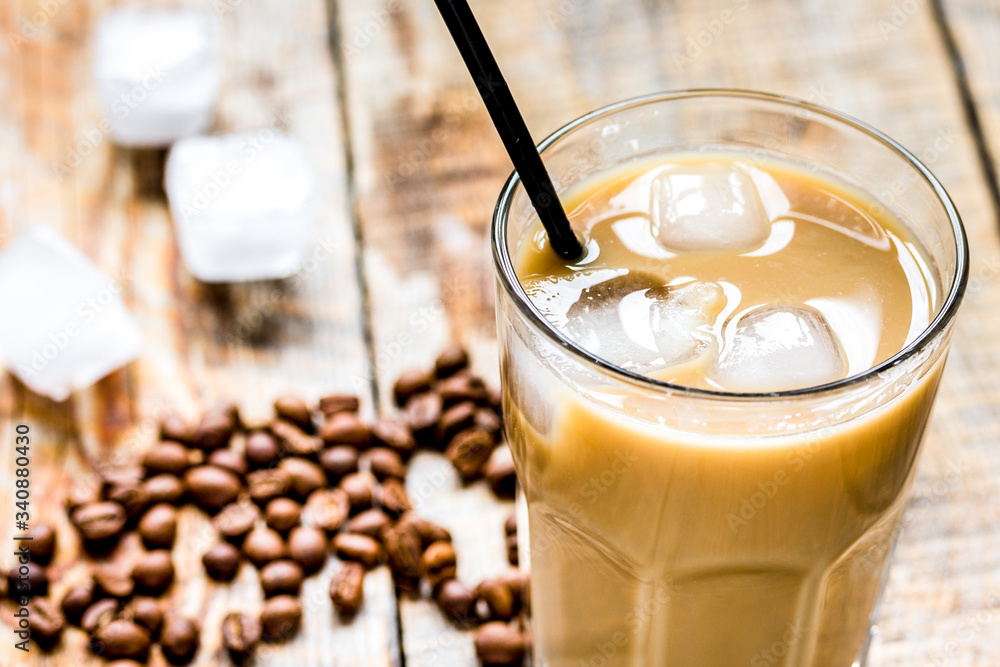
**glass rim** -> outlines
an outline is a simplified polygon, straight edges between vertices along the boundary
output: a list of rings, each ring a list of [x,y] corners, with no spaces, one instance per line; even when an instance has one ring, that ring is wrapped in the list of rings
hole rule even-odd
[[[635,97],[601,107],[566,124],[545,138],[537,147],[543,157],[548,148],[577,129],[594,121],[628,109],[673,100],[703,97],[719,97],[773,103],[790,108],[805,109],[857,131],[878,142],[904,160],[931,188],[947,214],[951,227],[956,255],[955,278],[930,324],[899,352],[863,372],[832,382],[810,387],[774,392],[730,392],[689,387],[657,380],[619,367],[586,350],[567,337],[535,307],[517,278],[507,245],[506,233],[510,208],[520,179],[516,171],[512,172],[503,186],[493,214],[491,235],[494,270],[505,292],[513,299],[519,311],[551,341],[566,350],[575,360],[614,378],[646,389],[695,397],[736,400],[787,399],[809,397],[836,391],[865,382],[902,363],[920,351],[946,329],[955,316],[967,286],[969,271],[969,251],[967,237],[958,211],[942,184],[915,155],[887,135],[866,123],[843,113],[793,97],[741,89],[709,88],[662,92]]]

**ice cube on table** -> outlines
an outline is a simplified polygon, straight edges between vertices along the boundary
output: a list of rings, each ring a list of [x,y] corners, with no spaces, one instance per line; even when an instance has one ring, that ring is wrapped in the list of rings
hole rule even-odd
[[[662,354],[664,366],[672,366],[693,360],[710,349],[716,339],[712,329],[717,318],[727,303],[723,289],[718,283],[697,281],[681,285],[652,289],[645,296],[651,303],[649,318],[649,325],[658,350]]]
[[[161,9],[128,6],[110,10],[101,17],[96,29],[93,57],[93,71],[108,130],[116,143],[127,146],[144,147],[166,146],[179,138],[204,132],[211,123],[222,76],[221,33],[219,22],[215,14],[205,11],[181,9]]]
[[[301,143],[286,135],[266,129],[255,133],[189,138],[178,141],[170,150],[165,171],[165,185],[181,254],[185,264],[194,276],[205,282],[247,281],[287,277],[296,271],[305,254],[312,234],[316,180],[315,172]]]
[[[766,306],[746,313],[736,323],[731,338],[727,335],[725,345],[717,362],[711,372],[711,378],[725,390],[737,392],[766,392],[783,391],[817,386],[842,379],[847,371],[846,356],[840,342],[822,314],[811,307]]]
[[[8,369],[33,391],[60,401],[66,399],[72,390],[84,388],[135,358],[140,351],[141,338],[138,326],[119,296],[126,282],[122,276],[106,276],[81,252],[53,231],[37,226],[26,230],[0,252],[0,351]]]
[[[750,251],[767,241],[773,219],[788,212],[789,203],[775,180],[764,171],[736,164],[707,163],[669,167],[655,177],[651,184],[651,211],[652,233],[665,248],[673,252]]]

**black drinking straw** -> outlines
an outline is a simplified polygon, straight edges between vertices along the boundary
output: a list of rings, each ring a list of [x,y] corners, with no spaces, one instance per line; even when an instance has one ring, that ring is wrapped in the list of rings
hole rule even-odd
[[[563,258],[572,260],[583,256],[583,248],[573,231],[540,155],[511,94],[508,86],[480,28],[466,0],[434,0],[465,62],[517,172],[548,235],[553,250]]]

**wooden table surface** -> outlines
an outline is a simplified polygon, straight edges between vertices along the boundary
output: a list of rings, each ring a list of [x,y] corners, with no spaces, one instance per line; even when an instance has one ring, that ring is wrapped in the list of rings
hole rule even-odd
[[[94,23],[114,0],[2,0],[0,18],[0,244],[32,223],[55,227],[107,272],[125,273],[124,300],[141,324],[146,343],[142,358],[61,404],[41,399],[8,375],[0,376],[0,455],[0,489],[12,489],[14,423],[28,422],[36,437],[32,475],[34,510],[69,533],[59,496],[72,480],[92,476],[97,465],[133,461],[154,439],[156,418],[173,410],[190,417],[218,398],[234,398],[251,418],[266,419],[274,396],[290,389],[311,400],[334,390],[359,393],[367,416],[394,410],[386,395],[400,369],[425,364],[448,340],[459,339],[472,350],[476,369],[495,380],[497,360],[487,231],[495,198],[511,167],[431,0],[209,0],[149,4],[202,6],[218,12],[224,24],[226,73],[214,130],[248,131],[272,124],[305,140],[322,182],[322,204],[311,261],[290,281],[225,286],[200,285],[181,264],[160,183],[162,154],[119,149],[103,138],[88,140],[101,120],[88,61]],[[1000,5],[994,0],[473,0],[473,5],[537,140],[589,109],[638,94],[694,87],[740,87],[791,95],[842,110],[882,129],[923,159],[946,185],[963,215],[972,246],[971,282],[887,590],[870,664],[879,667],[939,665],[994,667],[1000,663],[1000,237],[995,155],[1000,155]],[[262,652],[261,665],[474,665],[470,634],[452,629],[428,602],[395,600],[386,568],[367,576],[365,611],[350,625],[335,619],[325,593],[332,566],[305,586],[306,628],[294,643]],[[449,527],[457,539],[461,578],[473,582],[506,568],[501,523],[510,510],[479,484],[462,490],[443,458],[422,456],[407,482],[420,513]],[[197,665],[223,664],[213,629],[230,608],[259,608],[262,598],[249,567],[234,586],[202,582],[199,559],[210,544],[203,517],[185,512],[171,606],[202,621],[206,637]],[[93,665],[82,633],[73,629],[55,654],[30,658],[33,665]],[[61,550],[54,570],[68,582],[82,571],[72,544]],[[10,545],[13,493],[0,493],[0,537]],[[7,629],[0,633],[0,665],[20,663]],[[0,565],[11,566],[12,549],[2,550]]]

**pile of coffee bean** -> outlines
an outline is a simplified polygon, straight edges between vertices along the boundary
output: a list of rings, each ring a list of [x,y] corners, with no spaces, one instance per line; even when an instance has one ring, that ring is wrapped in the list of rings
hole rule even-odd
[[[136,467],[102,469],[100,485],[71,490],[65,507],[86,551],[97,558],[111,553],[126,533],[136,531],[145,549],[128,571],[93,564],[86,582],[68,589],[58,606],[49,599],[47,565],[55,552],[56,534],[49,526],[35,525],[27,572],[14,569],[3,582],[13,593],[23,579],[30,582],[32,638],[43,649],[57,644],[66,623],[88,632],[92,652],[123,667],[146,661],[155,642],[170,664],[190,663],[201,642],[197,623],[165,610],[160,599],[175,579],[171,552],[176,540],[178,507],[192,503],[211,516],[220,540],[202,557],[206,575],[219,583],[233,581],[243,561],[255,566],[266,601],[259,616],[234,611],[223,620],[222,641],[235,664],[246,663],[260,642],[281,643],[298,633],[304,612],[298,597],[304,579],[322,569],[331,550],[342,561],[328,591],[336,612],[347,621],[362,608],[364,572],[388,563],[399,594],[432,596],[442,611],[460,627],[476,627],[476,652],[485,665],[519,665],[526,655],[526,616],[529,600],[526,574],[515,568],[472,589],[456,579],[457,557],[449,531],[414,514],[404,483],[409,458],[419,447],[443,451],[465,483],[484,478],[499,496],[512,497],[516,484],[510,457],[492,456],[502,436],[500,395],[470,371],[467,352],[457,344],[440,353],[431,369],[404,372],[392,388],[402,418],[384,417],[369,425],[358,416],[359,399],[348,395],[325,396],[313,408],[294,395],[275,400],[275,419],[258,427],[245,426],[235,404],[220,405],[206,412],[196,425],[171,416],[161,422],[160,437]],[[512,516],[505,526],[510,563],[517,565],[516,527]]]

